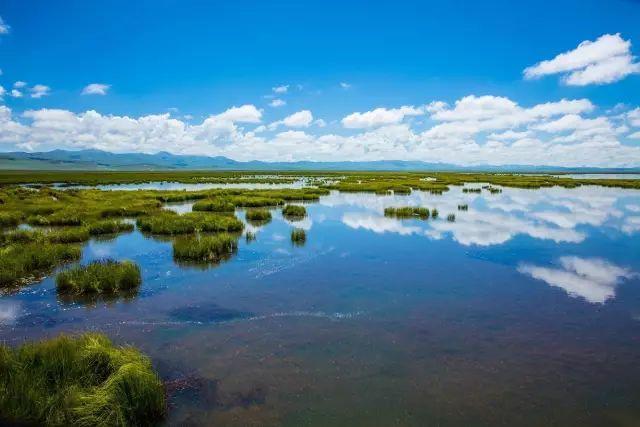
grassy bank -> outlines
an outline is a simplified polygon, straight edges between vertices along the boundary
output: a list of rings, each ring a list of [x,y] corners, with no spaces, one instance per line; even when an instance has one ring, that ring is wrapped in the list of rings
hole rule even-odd
[[[173,244],[173,250],[174,258],[179,261],[190,262],[218,262],[229,258],[237,249],[237,243],[238,237],[223,233],[218,235],[176,239]]]

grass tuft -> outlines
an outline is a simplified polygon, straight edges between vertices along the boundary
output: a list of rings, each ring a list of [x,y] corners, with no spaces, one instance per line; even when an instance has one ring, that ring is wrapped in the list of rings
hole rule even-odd
[[[138,288],[141,283],[141,275],[140,268],[132,262],[126,261],[103,260],[93,262],[85,266],[76,266],[68,270],[59,273],[56,279],[56,283],[58,292],[66,294],[84,295],[85,294],[112,294],[124,291],[130,291]]]
[[[246,217],[247,221],[262,222],[270,221],[272,217],[270,211],[266,209],[251,209],[246,211]]]
[[[123,232],[131,232],[134,228],[133,224],[121,221],[115,220],[100,220],[92,223],[88,225],[88,231],[90,235],[96,235],[113,234]]]
[[[237,237],[224,233],[211,236],[205,236],[189,238],[181,238],[174,241],[173,246],[173,254],[175,259],[179,261],[196,262],[218,262],[229,258],[237,249]]]
[[[46,274],[55,267],[68,262],[74,261],[80,258],[81,254],[81,248],[75,245],[63,244],[53,244],[40,241],[23,244],[12,244],[0,249],[0,287],[16,286],[20,284],[29,283]]]
[[[16,349],[0,344],[0,423],[26,425],[123,426],[144,426],[157,424],[163,417],[166,411],[165,391],[162,382],[154,371],[148,358],[132,347],[117,347],[103,334],[87,333],[76,337],[61,335],[56,338],[34,343],[27,343]]]
[[[291,218],[292,217],[298,217],[298,218],[306,216],[306,210],[304,206],[298,205],[286,205],[282,210],[282,212],[283,216]]]
[[[430,215],[429,209],[422,207],[389,207],[384,209],[384,215],[388,217],[403,218],[413,218],[428,219]]]
[[[306,241],[306,233],[304,229],[298,228],[294,228],[291,233],[291,240],[293,244],[298,245],[303,245]]]

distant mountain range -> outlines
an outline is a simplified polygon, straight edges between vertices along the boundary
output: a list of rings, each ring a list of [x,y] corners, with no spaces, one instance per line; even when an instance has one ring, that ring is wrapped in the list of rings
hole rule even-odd
[[[172,170],[321,170],[422,171],[485,171],[518,172],[593,172],[640,173],[640,168],[592,168],[588,167],[570,168],[543,166],[510,165],[500,166],[463,166],[441,163],[430,163],[418,161],[402,161],[398,160],[322,162],[303,161],[293,162],[270,162],[254,161],[242,162],[219,156],[213,157],[201,156],[176,155],[162,151],[155,154],[129,153],[113,153],[97,150],[82,150],[78,151],[54,150],[47,152],[12,152],[0,153],[0,170]]]

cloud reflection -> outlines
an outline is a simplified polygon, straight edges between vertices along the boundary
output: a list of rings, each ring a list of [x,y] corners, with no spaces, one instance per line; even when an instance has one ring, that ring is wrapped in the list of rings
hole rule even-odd
[[[617,285],[625,279],[635,276],[631,270],[618,266],[600,258],[584,258],[573,256],[566,256],[559,259],[560,268],[552,268],[526,264],[522,264],[518,267],[518,271],[545,282],[551,286],[561,288],[571,297],[585,299],[588,303],[601,304],[615,297]]]

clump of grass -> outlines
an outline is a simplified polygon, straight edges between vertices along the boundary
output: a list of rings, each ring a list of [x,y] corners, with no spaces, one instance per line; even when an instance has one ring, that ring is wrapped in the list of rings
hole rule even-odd
[[[45,234],[45,238],[52,243],[76,243],[88,241],[90,237],[89,232],[86,228],[75,228],[70,228],[53,231]]]
[[[238,207],[264,207],[279,206],[283,204],[284,200],[281,198],[272,197],[256,196],[234,196],[231,200],[234,205]]]
[[[407,195],[411,194],[412,190],[410,187],[394,187],[393,190],[394,194],[403,195]]]
[[[77,245],[61,244],[54,244],[38,241],[37,242],[22,244],[13,244],[0,249],[0,287],[13,286],[30,282],[47,273],[56,266],[79,259],[81,255],[81,250]]]
[[[198,238],[183,238],[175,240],[173,244],[173,254],[175,259],[180,261],[203,262],[217,262],[229,258],[237,249],[237,238],[231,235],[224,233],[211,236],[202,236]]]
[[[245,239],[247,243],[251,242],[256,240],[256,233],[249,231],[248,230],[245,234]]]
[[[297,245],[301,245],[305,243],[306,241],[306,233],[304,229],[298,228],[294,228],[291,233],[291,240],[293,244]]]
[[[153,216],[138,218],[137,222],[138,226],[142,231],[154,234],[170,235],[189,234],[199,231],[208,232],[233,232],[242,231],[244,226],[236,217],[222,215],[199,213],[190,213],[182,215],[167,212]]]
[[[403,218],[413,218],[428,219],[430,215],[429,209],[422,207],[389,207],[384,209],[384,215],[388,217]]]
[[[456,218],[455,214],[451,213],[452,214],[447,215],[447,221],[451,222],[455,222]]]
[[[93,262],[85,266],[77,266],[58,274],[56,278],[56,283],[57,289],[60,293],[81,295],[88,294],[111,294],[123,291],[129,291],[138,288],[141,283],[141,274],[140,269],[134,262],[126,261],[103,260]]]
[[[18,225],[21,219],[21,215],[19,213],[11,212],[0,212],[0,227],[9,227]]]
[[[467,211],[468,209],[468,204],[459,204],[458,206],[458,210],[461,211]]]
[[[44,215],[32,215],[27,218],[27,223],[31,225],[46,226],[77,226],[82,224],[82,219],[81,214],[76,212],[66,210],[64,211],[57,211],[50,215],[42,216]]]
[[[117,347],[103,334],[88,333],[75,337],[63,335],[49,340],[25,344],[18,348],[0,345],[0,422],[15,425],[133,426],[154,425],[162,419],[166,411],[165,394],[163,384],[153,369],[149,359],[133,347]]]
[[[249,221],[259,222],[263,222],[270,221],[272,217],[270,211],[266,209],[251,209],[246,212],[246,219]]]
[[[304,206],[298,205],[287,205],[283,207],[282,212],[283,216],[288,217],[296,217],[300,218],[306,216],[306,210]]]
[[[123,232],[128,232],[133,231],[134,227],[133,224],[122,221],[112,220],[100,220],[92,223],[88,225],[88,231],[90,235],[96,235],[113,234]]]
[[[192,211],[217,212],[234,212],[235,208],[235,205],[229,201],[225,199],[216,199],[214,200],[205,200],[194,203],[192,207]]]
[[[439,215],[439,211],[438,210],[434,208],[431,212],[431,215],[433,219],[437,219]]]

